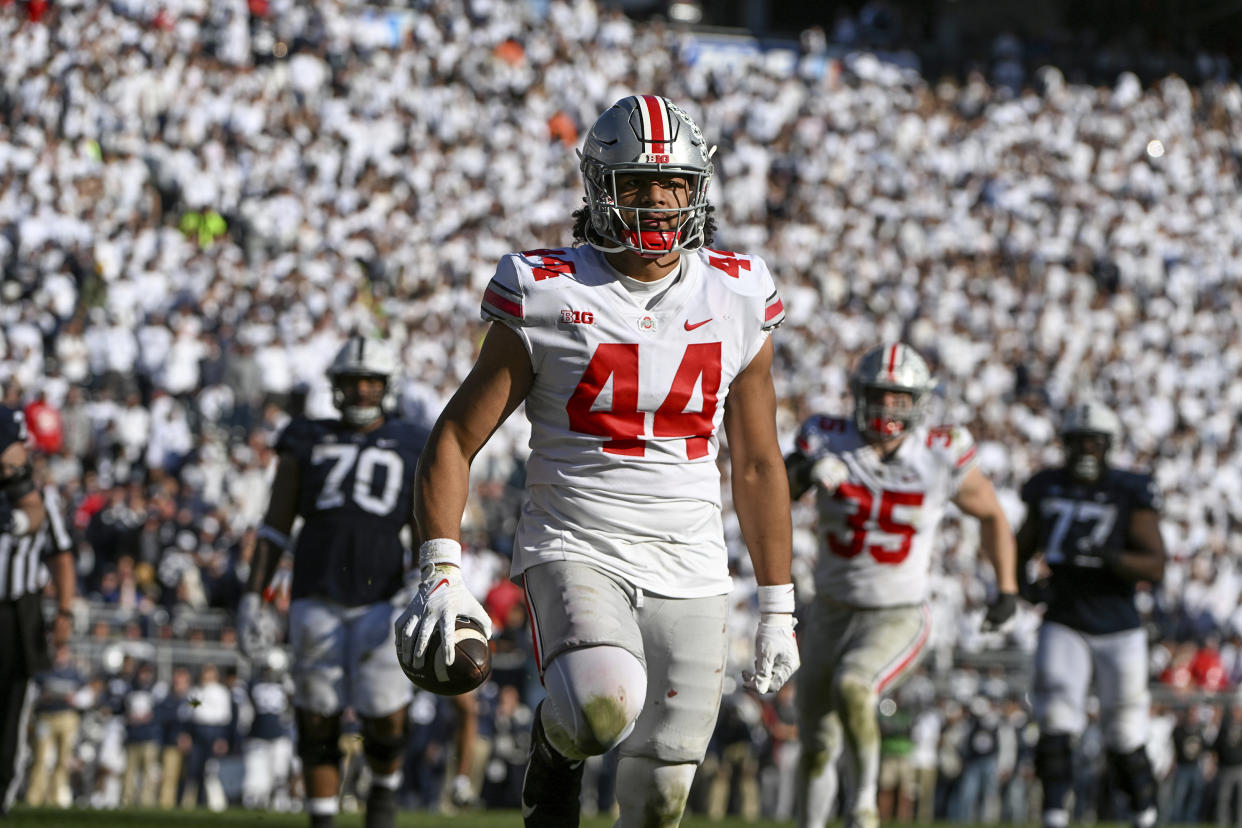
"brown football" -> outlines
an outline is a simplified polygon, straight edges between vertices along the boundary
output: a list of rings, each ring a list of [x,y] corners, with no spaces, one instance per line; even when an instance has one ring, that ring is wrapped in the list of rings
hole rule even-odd
[[[418,664],[401,663],[403,670],[412,683],[425,690],[442,695],[457,695],[471,691],[484,683],[491,674],[492,660],[490,647],[481,625],[472,619],[459,616],[456,625],[455,657],[452,665],[445,666],[442,639],[438,628],[433,632],[422,662]]]

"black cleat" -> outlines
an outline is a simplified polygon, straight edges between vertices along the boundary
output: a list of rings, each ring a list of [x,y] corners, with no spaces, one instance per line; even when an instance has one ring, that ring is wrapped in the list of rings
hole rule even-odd
[[[584,767],[583,760],[571,761],[555,750],[547,740],[541,720],[541,703],[535,712],[530,751],[522,787],[522,811],[525,828],[578,828],[580,820],[580,796]]]
[[[398,805],[395,791],[391,789],[372,784],[366,802],[364,824],[365,828],[395,828]]]

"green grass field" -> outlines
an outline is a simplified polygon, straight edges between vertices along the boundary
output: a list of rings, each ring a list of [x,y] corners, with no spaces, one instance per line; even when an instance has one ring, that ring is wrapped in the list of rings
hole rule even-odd
[[[112,811],[35,809],[20,806],[13,810],[7,822],[0,820],[2,828],[70,828],[74,826],[97,826],[101,828],[215,828],[219,826],[255,826],[259,828],[306,828],[308,823],[305,815],[232,810],[215,814],[205,811],[130,810]],[[450,816],[411,811],[401,813],[398,822],[399,828],[521,828],[522,820],[519,811],[468,812]],[[793,824],[773,821],[748,822],[733,818],[717,821],[699,816],[688,816],[681,823],[684,828],[772,828]],[[338,828],[362,828],[361,814],[341,814],[337,821]],[[582,828],[611,828],[613,821],[610,817],[583,818]]]

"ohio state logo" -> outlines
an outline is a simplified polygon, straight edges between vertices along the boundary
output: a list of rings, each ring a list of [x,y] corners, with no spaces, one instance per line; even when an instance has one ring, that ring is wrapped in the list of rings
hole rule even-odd
[[[645,315],[638,320],[638,327],[640,331],[649,332],[655,331],[656,327],[656,320],[651,315]]]

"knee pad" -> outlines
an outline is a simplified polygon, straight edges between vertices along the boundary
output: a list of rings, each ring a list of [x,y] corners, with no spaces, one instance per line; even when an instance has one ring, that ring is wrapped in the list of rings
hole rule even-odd
[[[571,759],[580,759],[604,753],[624,740],[630,733],[645,701],[646,673],[644,666],[631,652],[615,646],[597,646],[563,652],[555,657],[545,670],[544,680],[547,697],[542,707],[542,720],[547,739],[557,751]]]
[[[878,724],[876,720],[876,708],[879,696],[870,682],[856,676],[845,674],[836,681],[835,688],[841,725],[849,736],[856,738],[860,735],[868,735],[874,732],[878,735]]]
[[[1046,784],[1053,781],[1071,781],[1073,777],[1071,736],[1066,733],[1040,734],[1035,751],[1035,768],[1038,778]]]
[[[1157,784],[1145,748],[1141,747],[1127,753],[1108,750],[1108,760],[1117,778],[1119,785],[1130,797],[1132,810],[1140,811],[1155,804],[1157,796]]]
[[[617,823],[617,828],[675,828],[679,825],[686,807],[697,767],[696,763],[667,764],[647,757],[623,756],[619,761],[616,789],[616,798],[620,807],[621,816]]]
[[[342,756],[339,744],[340,732],[339,716],[325,716],[298,709],[296,713],[296,722],[298,730],[297,753],[306,767],[330,765],[339,766]]]
[[[407,741],[406,720],[404,715],[395,721],[392,717],[362,719],[361,728],[364,755],[378,763],[389,763],[398,759],[404,755]]]

